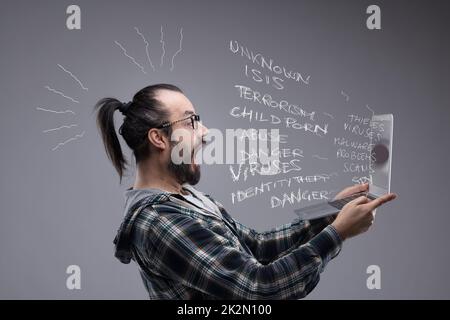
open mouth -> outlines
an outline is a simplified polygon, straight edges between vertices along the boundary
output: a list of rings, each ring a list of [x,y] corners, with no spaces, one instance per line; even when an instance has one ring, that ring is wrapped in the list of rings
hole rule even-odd
[[[191,158],[192,164],[196,164],[195,161],[196,156],[197,158],[197,153],[203,148],[204,148],[207,143],[209,143],[205,141],[203,139],[201,143],[200,143],[192,149],[192,154]]]

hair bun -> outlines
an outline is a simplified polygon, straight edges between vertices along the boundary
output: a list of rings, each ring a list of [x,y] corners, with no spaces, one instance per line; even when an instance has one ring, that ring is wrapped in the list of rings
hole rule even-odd
[[[122,102],[122,103],[119,107],[119,111],[124,115],[126,115],[128,109],[132,103],[132,101],[128,101],[130,102]]]

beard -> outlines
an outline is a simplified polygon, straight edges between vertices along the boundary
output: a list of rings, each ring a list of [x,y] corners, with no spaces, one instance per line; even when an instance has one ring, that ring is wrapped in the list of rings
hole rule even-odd
[[[170,160],[168,164],[168,169],[174,176],[178,181],[181,184],[187,183],[191,185],[196,185],[200,180],[201,173],[199,165],[194,163],[193,159],[190,161],[193,163],[187,163],[175,164]]]

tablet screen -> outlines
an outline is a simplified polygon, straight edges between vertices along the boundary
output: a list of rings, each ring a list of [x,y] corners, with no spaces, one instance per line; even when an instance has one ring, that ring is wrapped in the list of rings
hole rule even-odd
[[[393,123],[393,117],[390,113],[389,115],[374,115],[371,124],[371,148],[370,170],[371,188],[370,192],[377,196],[390,192],[390,181],[391,171],[392,149]]]

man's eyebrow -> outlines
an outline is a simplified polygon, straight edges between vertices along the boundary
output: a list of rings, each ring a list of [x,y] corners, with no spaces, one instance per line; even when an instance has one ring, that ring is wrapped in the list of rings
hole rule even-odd
[[[186,110],[184,113],[184,115],[187,115],[194,114],[194,112],[190,110]]]

